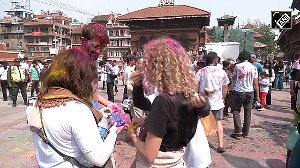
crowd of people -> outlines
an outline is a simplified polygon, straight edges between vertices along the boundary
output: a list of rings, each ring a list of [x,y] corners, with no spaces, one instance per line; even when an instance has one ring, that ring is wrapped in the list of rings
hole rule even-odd
[[[124,85],[123,101],[132,102],[132,108],[124,112],[129,113],[132,122],[128,128],[126,140],[133,142],[136,152],[136,157],[131,166],[139,168],[150,167],[172,167],[176,168],[193,167],[201,168],[208,167],[211,163],[210,149],[207,139],[206,124],[202,119],[212,116],[218,138],[218,144],[216,148],[219,153],[226,153],[226,145],[223,140],[223,130],[222,121],[227,115],[233,114],[233,132],[230,137],[237,139],[249,137],[252,108],[264,111],[271,106],[271,89],[283,90],[283,78],[290,83],[292,99],[292,107],[295,112],[294,127],[299,129],[300,96],[297,100],[300,77],[300,67],[297,61],[291,66],[285,65],[282,60],[265,61],[260,65],[256,56],[246,51],[242,51],[236,60],[228,59],[221,62],[221,58],[214,52],[207,53],[201,60],[193,64],[184,48],[175,40],[167,37],[155,39],[145,44],[143,55],[128,54],[124,60],[124,66],[120,66],[112,59],[99,67],[97,59],[102,49],[110,42],[105,28],[101,25],[96,23],[90,23],[83,27],[81,40],[82,48],[78,49],[70,49],[60,52],[51,62],[47,62],[42,65],[40,60],[33,60],[30,66],[25,60],[15,59],[15,65],[9,66],[4,60],[0,69],[1,86],[3,93],[3,100],[8,101],[6,86],[10,87],[9,94],[13,102],[11,106],[16,107],[17,93],[21,90],[24,102],[27,106],[27,98],[26,87],[31,87],[31,97],[37,96],[37,103],[42,117],[42,132],[32,132],[37,161],[40,167],[115,167],[114,159],[112,154],[118,133],[125,127],[118,124],[111,124],[104,136],[99,132],[103,122],[109,123],[114,111],[121,110],[114,102],[114,96],[118,91],[117,82],[122,81]],[[288,159],[289,167],[299,167],[298,155],[300,142],[297,136],[289,137]],[[102,82],[102,89],[107,88],[107,99],[99,92],[98,87]],[[244,110],[244,118],[242,123],[240,115],[242,106]]]
[[[3,101],[8,101],[8,98],[11,98],[12,102],[12,107],[17,107],[17,98],[19,91],[21,91],[22,97],[25,105],[28,105],[27,90],[30,89],[30,97],[34,97],[34,96],[38,95],[41,87],[41,82],[40,78],[48,69],[51,61],[47,61],[43,62],[35,58],[30,65],[28,62],[28,57],[18,58],[14,59],[14,65],[9,66],[7,61],[5,60],[2,61],[0,70],[1,86],[3,97]]]

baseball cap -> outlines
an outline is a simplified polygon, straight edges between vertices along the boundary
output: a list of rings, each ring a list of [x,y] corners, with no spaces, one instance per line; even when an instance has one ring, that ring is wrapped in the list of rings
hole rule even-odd
[[[252,54],[251,57],[252,58],[256,59],[258,57],[254,54]]]

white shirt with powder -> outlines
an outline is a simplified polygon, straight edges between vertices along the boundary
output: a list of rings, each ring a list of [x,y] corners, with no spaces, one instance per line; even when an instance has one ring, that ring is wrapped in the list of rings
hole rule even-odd
[[[90,109],[85,105],[79,102],[71,101],[73,102],[67,102],[65,106],[42,109],[42,114],[45,130],[47,137],[53,146],[62,153],[75,158],[82,164],[87,166],[91,166],[90,162],[94,163],[103,164],[107,161],[113,151],[114,146],[117,134],[111,131],[104,142],[102,141],[93,115]],[[62,157],[53,150],[49,145],[45,144],[37,134],[33,132],[32,135],[35,148],[37,161],[40,167],[73,167],[68,161],[64,161]]]
[[[217,66],[208,66],[199,70],[196,75],[196,79],[199,84],[199,91],[200,95],[204,95],[206,94],[204,90],[205,89],[212,91],[216,92],[215,93],[208,97],[208,101],[211,107],[211,110],[218,110],[224,107],[222,92],[222,87],[229,84],[230,82],[228,77],[225,71],[221,68]]]
[[[238,92],[252,92],[254,91],[253,86],[253,80],[258,78],[258,72],[256,67],[249,62],[248,61],[244,61],[244,62],[237,64],[234,69],[234,75],[235,81],[234,90]]]

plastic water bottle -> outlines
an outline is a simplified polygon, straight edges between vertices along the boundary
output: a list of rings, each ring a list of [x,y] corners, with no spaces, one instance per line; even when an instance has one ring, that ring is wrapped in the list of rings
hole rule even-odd
[[[107,137],[108,125],[108,121],[107,117],[108,118],[107,114],[103,113],[103,117],[102,118],[98,124],[98,130],[103,141],[105,141],[106,135]]]

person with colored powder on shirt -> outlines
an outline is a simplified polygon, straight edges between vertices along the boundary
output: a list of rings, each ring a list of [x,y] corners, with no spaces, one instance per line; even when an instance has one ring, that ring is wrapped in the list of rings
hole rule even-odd
[[[234,90],[232,100],[232,105],[231,107],[233,115],[234,123],[234,133],[230,136],[237,139],[242,136],[246,138],[248,136],[249,132],[251,116],[251,110],[252,102],[254,98],[254,94],[256,96],[256,100],[260,103],[259,93],[258,78],[258,74],[257,69],[254,65],[249,62],[251,56],[248,51],[242,51],[239,55],[238,60],[242,62],[235,65],[234,71]],[[241,124],[240,113],[242,105],[244,108],[244,123],[242,128]]]

